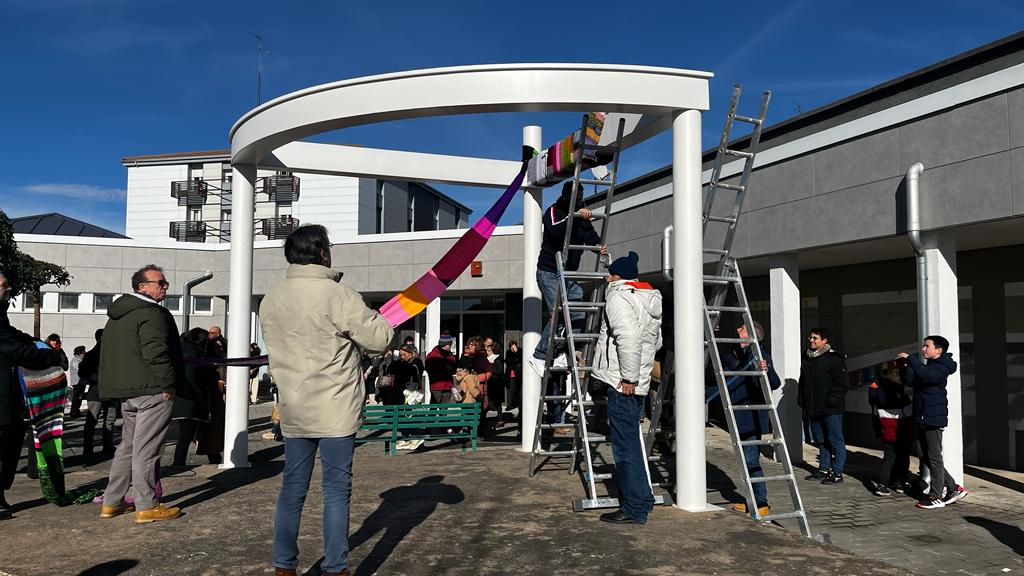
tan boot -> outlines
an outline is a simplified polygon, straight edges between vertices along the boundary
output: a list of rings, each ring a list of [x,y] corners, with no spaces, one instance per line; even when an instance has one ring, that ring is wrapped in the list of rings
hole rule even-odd
[[[731,508],[736,511],[746,513],[747,511],[747,507],[746,503],[736,503],[732,504]],[[770,510],[769,506],[759,506],[758,509],[758,515],[762,517],[768,515]]]
[[[123,514],[135,511],[135,506],[132,504],[122,502],[120,505],[110,506],[103,505],[101,508],[100,519],[106,519],[113,518]]]
[[[181,514],[180,508],[174,507],[166,507],[159,504],[153,508],[135,511],[135,524],[141,524],[178,518]]]

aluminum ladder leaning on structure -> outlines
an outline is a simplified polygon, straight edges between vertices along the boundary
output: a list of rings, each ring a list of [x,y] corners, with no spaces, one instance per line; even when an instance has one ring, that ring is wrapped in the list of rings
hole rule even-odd
[[[590,432],[586,413],[594,404],[587,396],[593,357],[604,306],[604,286],[606,259],[597,258],[593,271],[565,271],[565,264],[570,251],[597,251],[606,243],[615,189],[619,156],[625,120],[619,121],[614,142],[607,146],[586,145],[584,140],[575,152],[576,160],[570,206],[574,207],[584,184],[606,189],[603,213],[593,215],[593,219],[600,221],[600,240],[597,246],[571,244],[573,220],[578,214],[569,210],[566,222],[566,234],[562,250],[555,256],[558,279],[544,367],[543,392],[540,398],[535,426],[535,438],[529,466],[529,475],[533,476],[550,458],[569,458],[568,474],[581,472],[587,497],[572,501],[573,510],[580,511],[589,509],[618,507],[618,499],[597,494],[597,481],[611,478],[611,474],[602,474],[594,472],[594,450],[597,444],[607,441],[604,436]],[[611,167],[608,178],[604,180],[581,178],[584,150],[596,150],[612,152]],[[571,447],[567,449],[544,449],[544,432],[557,429],[572,429]],[[567,294],[569,280],[581,283],[600,283],[593,287],[589,301],[569,301]],[[565,423],[543,422],[546,405],[555,405],[569,418]],[[548,394],[548,379],[566,377],[566,385],[559,394]],[[573,332],[571,315],[580,312],[585,314],[585,326],[582,332]],[[564,362],[556,362],[558,344],[565,344]],[[661,504],[669,501],[666,497],[656,496],[656,503]],[[585,133],[588,120],[584,117],[581,135]],[[556,438],[551,442],[568,442],[570,438]]]

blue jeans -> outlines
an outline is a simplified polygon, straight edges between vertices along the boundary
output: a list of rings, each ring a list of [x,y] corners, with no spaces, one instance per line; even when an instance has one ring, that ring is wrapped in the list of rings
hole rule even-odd
[[[743,453],[749,477],[754,478],[764,477],[764,473],[760,463],[760,453],[759,446],[743,446]],[[755,504],[759,507],[768,505],[767,494],[767,488],[764,482],[752,483],[755,500]],[[740,436],[741,441],[760,439],[760,435],[754,434],[745,434]]]
[[[282,476],[282,483],[276,508],[273,553],[273,566],[280,568],[297,568],[299,551],[297,541],[303,505],[306,498],[318,447],[320,452],[322,466],[324,559],[321,563],[321,569],[326,572],[339,572],[348,566],[348,552],[349,508],[351,493],[352,467],[355,435],[336,438],[285,438],[285,464]]]
[[[556,307],[555,297],[558,284],[558,277],[556,273],[538,270],[536,274],[537,284],[541,291],[544,304],[549,311]],[[546,357],[551,328],[550,316],[541,334],[540,340],[533,354],[535,358],[542,359]],[[572,301],[583,301],[583,290],[580,284],[570,280],[566,280],[568,299]],[[579,325],[585,318],[585,312],[572,312],[570,316],[571,321],[579,330]],[[564,344],[556,347],[556,355],[559,350],[564,350]]]
[[[846,457],[846,452],[843,428],[843,414],[838,414],[822,416],[811,416],[810,421],[812,435],[819,443],[819,470],[832,470],[838,474],[843,474]]]
[[[649,512],[653,509],[654,499],[652,492],[645,450],[640,429],[640,421],[642,416],[645,397],[636,395],[625,396],[609,386],[608,393],[608,419],[611,432],[612,453],[615,465],[615,476],[620,492],[619,505],[622,512],[638,523],[646,523]]]

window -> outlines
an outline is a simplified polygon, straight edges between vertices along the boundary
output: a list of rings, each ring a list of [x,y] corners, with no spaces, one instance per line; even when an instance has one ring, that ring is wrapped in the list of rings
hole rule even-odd
[[[115,299],[115,295],[111,294],[96,294],[95,299],[94,310],[97,312],[103,312],[107,311],[109,307]]]
[[[197,296],[193,298],[193,313],[212,313],[212,297],[206,296]]]
[[[77,311],[79,308],[79,298],[80,294],[76,293],[60,293],[59,298],[59,311]]]
[[[375,233],[379,234],[383,232],[383,223],[384,191],[383,182],[379,181],[377,183],[376,206],[376,220]]]
[[[189,208],[189,216],[188,220],[194,222],[198,222],[202,221],[202,208],[201,207],[197,208]]]
[[[410,187],[408,191],[407,208],[407,226],[406,231],[414,231],[415,229],[414,225],[415,207],[415,197],[414,188]]]
[[[164,307],[173,312],[178,312],[180,309],[180,296],[166,296],[162,303]]]

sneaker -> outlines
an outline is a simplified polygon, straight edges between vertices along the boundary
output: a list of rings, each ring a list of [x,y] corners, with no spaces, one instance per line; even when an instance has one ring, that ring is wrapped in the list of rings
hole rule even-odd
[[[809,475],[805,477],[805,480],[822,480],[830,474],[830,470],[818,469],[813,472]]]
[[[425,440],[423,439],[418,439],[409,441],[409,450],[412,451],[416,450],[424,444]]]
[[[100,516],[101,519],[109,519],[127,513],[136,511],[133,503],[122,502],[120,505],[112,506],[102,506]]]
[[[879,483],[875,485],[873,492],[876,496],[891,496],[892,492],[889,487],[883,484]]]
[[[891,485],[890,488],[893,492],[904,493],[911,488],[910,484],[907,482],[898,482]]]
[[[941,499],[929,497],[925,499],[916,503],[916,508],[927,509],[943,508],[946,505]]]
[[[532,370],[538,377],[542,378],[544,377],[545,359],[543,358],[537,358],[534,356],[530,356],[528,363]]]
[[[759,517],[763,517],[769,515],[770,507],[766,504],[759,504],[757,509]],[[747,513],[747,506],[745,502],[735,503],[731,505],[731,508],[736,511],[744,513]]]
[[[410,441],[404,440],[400,440],[396,442],[396,449],[399,450],[409,450],[410,448]]]
[[[843,477],[842,473],[835,472],[830,470],[829,473],[822,479],[820,483],[827,485],[832,485],[841,484],[843,481]]]
[[[179,508],[175,507],[167,507],[159,503],[157,506],[146,510],[139,510],[135,512],[135,524],[141,524],[174,519],[181,516],[181,512]]]
[[[951,494],[948,494],[943,500],[944,505],[950,505],[955,503],[967,496],[968,492],[961,486],[957,484],[956,491]]]
[[[276,435],[273,431],[267,431],[267,432],[262,433],[261,438],[267,440],[274,440]]]

